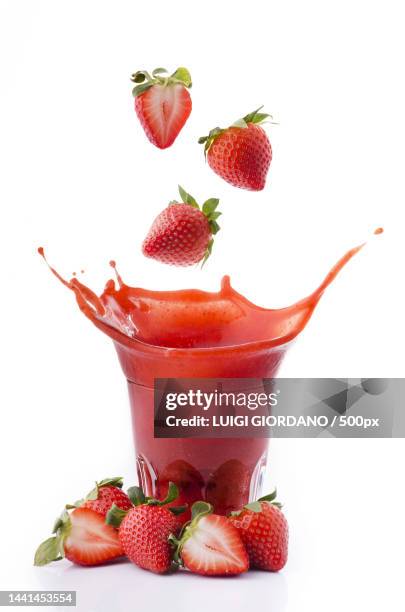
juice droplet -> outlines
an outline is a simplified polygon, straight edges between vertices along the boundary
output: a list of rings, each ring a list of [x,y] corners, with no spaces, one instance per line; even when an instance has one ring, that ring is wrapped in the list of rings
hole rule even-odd
[[[83,284],[79,282],[77,278],[73,277],[69,282],[64,278],[48,263],[43,247],[39,247],[37,250],[39,254],[44,260],[50,270],[59,281],[69,289],[73,291],[80,309],[87,317],[94,321],[94,316],[102,318],[105,314],[105,309],[101,300],[93,291]]]
[[[117,269],[116,261],[114,260],[110,260],[109,264],[114,271],[119,287],[123,287],[124,285],[123,281]]]

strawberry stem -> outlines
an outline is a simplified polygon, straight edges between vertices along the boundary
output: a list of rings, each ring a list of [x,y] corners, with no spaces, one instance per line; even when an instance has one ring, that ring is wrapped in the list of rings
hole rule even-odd
[[[134,98],[143,93],[156,84],[165,86],[180,84],[187,88],[191,88],[192,84],[192,81],[190,73],[186,67],[179,67],[169,76],[167,69],[159,67],[153,70],[152,75],[145,70],[140,70],[131,75],[131,81],[136,85],[132,91]]]
[[[250,123],[255,124],[259,124],[263,122],[268,118],[273,119],[272,115],[265,113],[258,112],[264,107],[260,106],[259,108],[239,119],[227,128],[223,128],[217,127],[211,130],[207,136],[200,137],[198,140],[198,144],[204,144],[204,153],[206,157],[209,149],[214,141],[220,134],[224,132],[231,127],[246,129]],[[272,124],[276,122],[271,121]]]
[[[124,519],[128,512],[128,511],[124,510],[120,508],[114,503],[109,510],[106,516],[105,521],[107,524],[111,525],[116,528],[119,528],[123,519]]]
[[[70,516],[65,509],[55,522],[52,533],[55,534],[40,544],[35,553],[34,560],[34,566],[43,566],[53,561],[61,560],[65,556],[64,551],[64,542],[71,530],[71,523]]]

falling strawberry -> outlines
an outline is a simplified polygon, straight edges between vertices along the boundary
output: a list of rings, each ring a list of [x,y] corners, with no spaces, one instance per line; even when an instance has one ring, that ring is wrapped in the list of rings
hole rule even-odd
[[[258,191],[264,188],[267,174],[272,158],[272,148],[266,132],[259,124],[271,116],[267,114],[259,112],[262,107],[242,118],[229,127],[224,129],[218,127],[210,131],[209,135],[199,139],[199,144],[205,144],[205,152],[208,163],[213,171],[233,186],[249,190]]]
[[[53,531],[54,535],[43,542],[38,548],[35,554],[34,565],[42,566],[65,557],[75,564],[88,566],[102,564],[124,555],[123,554],[117,531],[114,527],[106,524],[103,516],[90,508],[78,507],[69,514],[66,509],[56,522]]]
[[[93,510],[105,517],[107,513],[112,506],[114,504],[123,510],[128,510],[133,506],[127,494],[122,490],[123,480],[120,476],[115,478],[108,478],[96,483],[95,487],[86,497],[83,501],[83,503],[76,504]]]
[[[211,253],[213,245],[213,237],[220,229],[217,220],[221,213],[216,210],[220,200],[211,197],[200,208],[195,199],[179,185],[179,192],[182,199],[181,203],[173,201],[155,219],[142,246],[143,255],[168,264],[179,266],[188,266],[200,262],[205,263]]]
[[[225,516],[212,514],[212,506],[205,502],[196,502],[192,508],[192,518],[190,523],[185,527],[179,540],[173,534],[170,540],[176,548],[175,560],[193,573],[209,576],[228,576],[240,574],[247,571],[249,567],[248,555],[238,531]]]
[[[264,570],[273,571],[280,571],[286,563],[288,555],[288,526],[287,521],[280,508],[280,504],[274,501],[276,497],[276,490],[273,493],[247,505],[239,512],[235,512],[228,518],[240,534],[248,553],[251,566]]]
[[[188,89],[192,84],[190,73],[186,68],[180,67],[170,77],[164,68],[158,68],[153,71],[151,76],[147,71],[139,71],[133,74],[131,79],[136,85],[132,91],[135,98],[135,111],[150,142],[160,149],[164,149],[171,146],[186,122],[191,112],[192,106],[191,98]]]
[[[146,498],[139,487],[132,487],[128,492],[135,507],[126,512],[113,505],[106,518],[107,523],[115,527],[119,527],[118,534],[123,551],[132,562],[142,568],[157,573],[164,573],[170,570],[172,563],[172,548],[169,542],[169,535],[178,534],[181,528],[181,524],[177,517],[177,513],[183,512],[184,508],[165,507],[177,498],[179,489],[171,482],[167,496],[163,501]]]

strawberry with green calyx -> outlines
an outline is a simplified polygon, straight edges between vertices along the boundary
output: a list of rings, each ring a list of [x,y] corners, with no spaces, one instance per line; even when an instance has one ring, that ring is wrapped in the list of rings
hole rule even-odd
[[[75,564],[87,566],[99,565],[122,556],[123,552],[118,536],[117,530],[106,524],[103,516],[90,508],[80,507],[69,513],[65,509],[55,524],[53,530],[54,535],[43,542],[38,548],[35,554],[34,562],[35,566],[42,566],[54,561],[58,561],[65,557]]]
[[[179,266],[189,266],[200,262],[204,265],[211,253],[214,241],[213,237],[220,229],[217,220],[221,214],[217,209],[219,202],[218,198],[211,198],[205,201],[201,208],[192,196],[179,185],[179,192],[182,202],[172,201],[155,219],[142,245],[142,251],[145,256],[167,264]]]
[[[178,514],[184,511],[186,507],[166,507],[178,497],[178,487],[170,482],[167,497],[161,501],[152,498],[146,497],[140,487],[132,487],[128,492],[134,507],[127,512],[114,505],[108,513],[106,519],[107,524],[118,528],[118,536],[123,550],[129,560],[141,568],[157,573],[166,573],[172,568],[172,550],[169,540],[170,534],[178,534],[181,528],[181,524],[177,517]]]
[[[135,111],[150,142],[159,148],[164,149],[171,146],[186,122],[191,112],[192,106],[191,98],[188,89],[192,87],[191,75],[185,67],[180,67],[170,76],[165,68],[157,68],[151,74],[143,70],[138,71],[132,75],[131,80],[136,84],[132,92],[135,98]]]
[[[122,491],[123,481],[123,477],[110,477],[95,483],[95,487],[89,492],[85,498],[77,501],[73,504],[67,504],[66,509],[68,510],[80,507],[90,508],[105,517],[108,511],[114,503],[115,504],[125,510],[129,509],[132,505],[132,504],[128,496]]]
[[[204,145],[205,156],[212,170],[230,184],[237,187],[249,190],[258,191],[264,188],[267,174],[272,158],[272,150],[270,142],[266,133],[260,124],[272,116],[261,112],[261,107],[237,121],[229,127],[224,129],[217,127],[210,131],[208,135],[200,138],[198,142]]]
[[[196,502],[192,507],[192,519],[184,527],[178,539],[174,533],[170,537],[170,541],[175,550],[173,561],[194,573],[207,576],[228,576],[237,575],[247,571],[249,567],[248,556],[239,533],[225,516],[213,514],[213,509],[211,505],[205,502]]]
[[[276,501],[276,489],[274,492],[246,505],[241,511],[231,513],[229,520],[238,531],[245,545],[249,558],[251,566],[260,569],[270,571],[280,571],[287,562],[288,552],[288,523],[281,509],[281,504]]]
[[[122,491],[123,481],[123,477],[116,477],[114,478],[109,478],[96,482],[95,488],[91,490],[84,500],[83,507],[91,508],[105,517],[110,508],[114,504],[124,510],[127,510],[132,507],[131,501],[126,493]]]

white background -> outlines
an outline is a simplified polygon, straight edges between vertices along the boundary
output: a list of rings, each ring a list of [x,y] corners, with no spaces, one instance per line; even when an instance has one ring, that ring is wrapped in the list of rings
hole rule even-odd
[[[367,377],[404,376],[403,171],[404,164],[403,27],[400,1],[220,2],[165,2],[0,0],[0,200],[1,204],[2,318],[0,588],[5,589],[77,589],[80,611],[156,610],[167,604],[178,610],[245,610],[256,605],[275,612],[403,610],[403,472],[405,455],[403,440],[278,440],[273,443],[267,484],[277,483],[291,527],[290,561],[279,575],[254,572],[237,579],[204,579],[185,574],[160,578],[127,564],[85,570],[63,562],[44,569],[31,567],[34,548],[45,537],[64,503],[85,494],[95,479],[122,473],[132,485],[135,475],[126,387],[111,344],[79,314],[72,296],[52,278],[35,250],[44,245],[51,262],[66,276],[84,267],[86,281],[100,291],[109,273],[108,260],[115,257],[126,282],[150,288],[218,288],[222,274],[230,272],[235,288],[262,306],[284,306],[310,293],[345,250],[370,237],[369,245],[347,267],[321,301],[317,312],[285,361],[282,374],[290,376]],[[220,197],[224,218],[212,259],[203,271],[168,268],[140,256],[140,244],[154,216],[174,197],[179,182],[197,198]],[[281,125],[266,127],[275,151],[266,189],[259,194],[233,189],[211,172],[195,139],[217,125],[226,125],[263,103]],[[164,65],[171,70],[185,64],[193,74],[193,112],[176,144],[165,152],[154,148],[145,138],[134,112],[129,75],[136,70]],[[383,225],[385,235],[372,237],[374,228]]]

